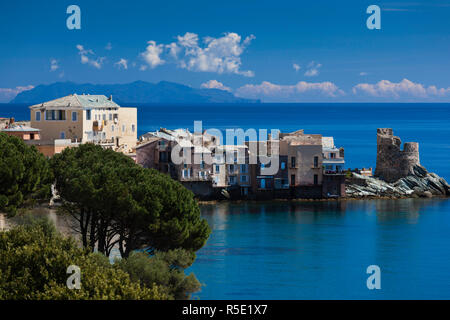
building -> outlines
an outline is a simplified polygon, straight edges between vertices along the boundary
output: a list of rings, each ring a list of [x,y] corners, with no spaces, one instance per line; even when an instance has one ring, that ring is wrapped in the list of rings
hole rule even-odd
[[[334,137],[322,137],[323,166],[323,176],[322,189],[323,197],[327,198],[330,197],[345,197],[345,179],[346,173],[345,169],[344,148],[336,148],[334,144]]]
[[[46,102],[30,106],[30,111],[31,127],[40,129],[41,135],[41,140],[47,141],[64,140],[69,140],[73,143],[96,143],[108,148],[127,153],[132,152],[137,142],[137,109],[121,107],[113,101],[112,96],[108,97],[101,95],[81,95],[74,94]]]
[[[38,129],[23,125],[17,124],[19,125],[15,125],[13,124],[1,130],[0,131],[2,132],[8,134],[6,135],[14,136],[18,137],[23,140],[26,141],[40,140],[40,130]]]
[[[216,137],[203,132],[202,134],[194,134],[185,129],[169,130],[162,127],[160,130],[147,133],[140,138],[140,142],[136,147],[136,162],[146,168],[152,168],[169,175],[174,179],[179,181],[186,187],[191,190],[197,195],[205,198],[212,197],[217,191],[213,183],[214,179],[213,168],[213,151],[216,144]],[[173,159],[173,154],[177,154],[177,159]]]
[[[303,130],[287,133],[279,133],[279,140],[269,136],[266,141],[246,141],[244,145],[220,145],[216,137],[206,134],[193,134],[184,129],[170,130],[162,128],[158,131],[147,133],[140,138],[141,142],[136,148],[136,162],[147,168],[153,168],[168,175],[182,183],[200,197],[212,197],[226,193],[229,198],[316,198],[345,196],[344,148],[335,148],[333,137],[323,137],[319,134],[305,134]],[[182,160],[172,158],[177,154]]]

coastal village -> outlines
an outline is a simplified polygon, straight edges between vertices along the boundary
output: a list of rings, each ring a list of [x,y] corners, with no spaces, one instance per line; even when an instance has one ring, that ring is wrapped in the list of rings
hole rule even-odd
[[[334,138],[305,132],[301,130],[288,133],[280,133],[276,140],[269,136],[266,141],[246,141],[242,144],[224,145],[218,137],[204,131],[200,135],[183,128],[172,130],[161,128],[154,132],[149,132],[138,138],[137,123],[137,108],[120,107],[111,96],[82,94],[73,94],[68,96],[30,106],[30,122],[16,122],[11,118],[0,118],[0,132],[19,137],[48,157],[84,143],[93,143],[127,155],[144,168],[152,168],[169,175],[189,189],[201,200],[238,199],[317,199],[393,195],[397,197],[410,196],[450,195],[450,188],[444,179],[420,166],[418,143],[405,143],[402,151],[400,138],[394,136],[392,129],[377,129],[377,166],[375,172],[376,178],[372,176],[372,168],[349,169],[345,167],[344,148],[335,145]],[[265,154],[270,158],[272,147],[276,142],[278,153],[277,167],[273,174],[264,174],[266,164],[256,155]],[[180,148],[181,153],[189,151],[189,160],[180,163],[171,158],[174,148]]]

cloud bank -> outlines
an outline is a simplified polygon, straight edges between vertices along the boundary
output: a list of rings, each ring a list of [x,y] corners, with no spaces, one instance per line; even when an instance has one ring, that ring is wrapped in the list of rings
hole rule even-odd
[[[301,81],[294,85],[278,85],[264,80],[262,83],[258,85],[248,84],[241,87],[236,90],[235,95],[239,97],[253,99],[260,99],[264,102],[299,102],[323,99],[328,101],[331,99],[345,95],[345,92],[333,83],[331,82],[316,82],[318,83]]]
[[[354,95],[385,99],[392,99],[396,100],[417,98],[423,100],[450,97],[450,88],[438,88],[433,85],[427,87],[422,84],[413,82],[407,79],[404,79],[397,83],[386,80],[382,80],[374,84],[362,83],[356,85],[351,89]]]
[[[209,89],[217,89],[231,92],[232,90],[232,89],[226,86],[224,86],[224,84],[216,80],[209,80],[208,82],[202,83],[200,87],[202,88]]]
[[[5,103],[3,102],[8,102],[14,98],[21,92],[33,89],[34,87],[33,85],[29,85],[27,86],[18,86],[14,88],[0,88],[0,102]]]

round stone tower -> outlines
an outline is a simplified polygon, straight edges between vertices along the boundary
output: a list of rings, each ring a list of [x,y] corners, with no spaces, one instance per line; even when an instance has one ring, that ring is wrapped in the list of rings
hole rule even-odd
[[[419,147],[417,142],[408,142],[404,144],[404,150],[401,150],[401,142],[400,138],[393,135],[393,130],[390,128],[377,128],[377,160],[375,174],[378,177],[388,182],[394,182],[403,177],[410,175],[413,171],[413,167],[420,164],[419,159]]]

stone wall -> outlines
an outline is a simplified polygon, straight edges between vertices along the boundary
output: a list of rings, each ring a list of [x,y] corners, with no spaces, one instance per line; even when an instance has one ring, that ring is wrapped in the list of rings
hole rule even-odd
[[[404,147],[402,151],[401,146],[401,139],[393,135],[393,130],[390,128],[377,128],[377,157],[375,175],[376,176],[388,182],[394,182],[413,173],[413,166],[420,165],[419,156],[419,147],[417,142],[408,142],[404,143]]]

